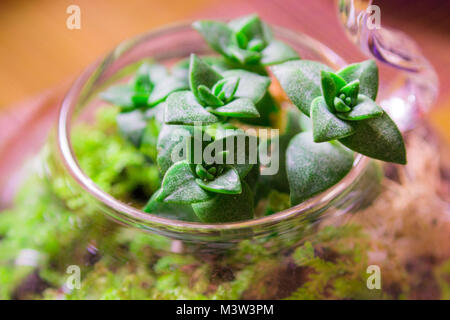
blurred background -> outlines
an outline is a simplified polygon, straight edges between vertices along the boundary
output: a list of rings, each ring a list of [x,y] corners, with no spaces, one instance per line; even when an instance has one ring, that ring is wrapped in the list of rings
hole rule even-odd
[[[334,0],[188,0],[129,0],[125,1],[115,0],[0,0],[0,71],[0,116],[6,115],[19,106],[40,104],[51,96],[61,96],[73,79],[85,68],[121,41],[140,33],[176,21],[201,17],[232,17],[244,13],[257,12],[270,22],[305,32],[323,42],[350,61],[363,58],[345,37],[337,19]],[[439,98],[430,118],[444,137],[450,141],[450,53],[450,0],[415,1],[411,0],[375,0],[381,9],[381,23],[404,31],[415,39],[427,57],[438,71],[441,87]],[[81,30],[70,30],[66,27],[67,7],[73,3],[81,8]]]

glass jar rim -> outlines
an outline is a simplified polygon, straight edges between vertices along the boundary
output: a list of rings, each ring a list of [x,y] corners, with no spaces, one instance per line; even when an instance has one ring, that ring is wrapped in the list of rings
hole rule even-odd
[[[71,119],[83,88],[95,74],[96,77],[100,67],[105,65],[117,57],[117,50],[129,47],[137,43],[159,37],[191,27],[192,21],[186,21],[180,23],[172,24],[135,37],[125,41],[120,44],[102,59],[89,67],[77,78],[62,101],[59,111],[57,123],[57,146],[66,170],[75,181],[87,192],[109,208],[125,216],[127,220],[150,224],[170,228],[183,228],[183,230],[208,231],[233,230],[256,227],[280,222],[303,213],[308,210],[332,200],[354,183],[369,163],[369,158],[356,154],[352,169],[340,182],[321,193],[293,207],[270,215],[236,222],[220,223],[212,223],[190,222],[166,218],[145,212],[123,202],[104,191],[81,169],[71,143]],[[340,66],[345,65],[345,61],[333,51],[318,41],[304,34],[277,26],[272,26],[274,34],[303,43],[320,51],[327,59]]]

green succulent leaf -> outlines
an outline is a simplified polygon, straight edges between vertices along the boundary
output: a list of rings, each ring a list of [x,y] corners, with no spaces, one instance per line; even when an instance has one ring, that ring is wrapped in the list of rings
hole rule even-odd
[[[251,118],[260,116],[258,111],[253,103],[250,99],[246,98],[239,98],[221,107],[213,108],[208,108],[208,111],[212,113],[217,115],[224,116],[239,118]]]
[[[216,193],[229,194],[238,194],[242,192],[241,181],[238,173],[235,168],[229,167],[225,172],[211,181],[205,181],[200,179],[196,179],[197,184],[204,189],[208,191]]]
[[[265,95],[270,84],[270,78],[268,77],[259,75],[252,72],[247,71],[243,70],[229,70],[222,73],[225,78],[236,77],[240,79],[236,92],[234,93],[234,97],[243,98],[248,98],[252,100],[255,104],[259,102]]]
[[[194,126],[172,125],[163,125],[158,137],[157,148],[158,154],[157,159],[157,163],[162,175],[164,175],[169,168],[174,163],[173,160],[185,160],[191,157],[191,152],[188,148],[189,146],[193,146],[191,139],[196,136],[194,132]],[[201,132],[202,136],[200,137],[200,133],[196,133],[199,137],[198,139],[203,139],[202,144],[205,144],[212,139],[206,132]],[[193,162],[191,158],[188,162]]]
[[[152,196],[143,209],[143,211],[149,213],[154,214],[158,216],[170,219],[186,221],[195,222],[200,222],[192,208],[191,204],[179,204],[163,202],[155,200],[160,196],[161,189],[158,189]]]
[[[186,73],[181,72],[180,68],[174,68],[171,75],[165,66],[157,64],[144,63],[139,68],[135,75],[128,84],[122,84],[114,86],[101,93],[100,97],[104,100],[120,106],[122,111],[130,111],[142,107],[152,107],[164,101],[171,92],[189,88]]]
[[[227,81],[227,79],[223,79],[221,80],[220,80],[214,85],[210,91],[216,96],[219,96],[222,92],[222,90],[225,85]]]
[[[157,120],[160,124],[164,124],[165,119],[164,115],[166,107],[166,102],[164,101],[144,111],[144,115],[146,120],[153,119]]]
[[[210,45],[212,49],[224,55],[228,54],[227,53],[227,49],[230,44],[232,40],[233,35],[233,31],[229,28],[227,24],[222,22],[207,20],[195,21],[192,26],[196,30],[202,35],[206,42]]]
[[[143,154],[147,156],[153,161],[157,161],[157,146],[158,138],[161,128],[161,124],[154,118],[150,118],[147,122],[146,126],[143,131],[142,136],[139,147],[139,151]]]
[[[281,41],[273,40],[262,50],[261,64],[267,66],[281,63],[292,60],[297,60],[301,58],[293,48]]]
[[[334,100],[334,107],[335,111],[339,113],[340,112],[348,112],[352,110],[341,98],[337,97],[335,97]]]
[[[205,223],[219,223],[239,221],[252,219],[254,214],[254,208],[253,193],[248,185],[245,181],[242,181],[242,192],[239,194],[220,194],[216,193],[211,199],[203,202],[193,203],[192,206],[198,218]]]
[[[258,155],[258,141],[257,137],[252,136],[245,134],[245,132],[241,130],[227,130],[223,136],[218,137],[207,146],[217,150],[223,150],[227,152],[228,157],[226,163],[232,165],[237,171],[241,179],[244,179],[256,164],[258,160],[257,158],[253,159],[249,155]],[[240,148],[237,146],[245,146],[245,148]]]
[[[134,88],[129,84],[122,84],[118,85],[112,86],[105,91],[100,94],[100,98],[105,101],[109,102],[120,107],[122,111],[126,112],[134,110],[136,107],[133,98],[135,94]],[[149,99],[147,94],[147,98],[145,98],[145,95],[142,95],[142,98]]]
[[[230,21],[228,25],[234,32],[244,35],[246,39],[257,39],[265,41],[266,39],[265,34],[265,30],[262,22],[258,15],[254,14],[251,14],[246,16],[240,17]]]
[[[147,63],[143,63],[139,68],[137,72],[133,82],[134,90],[138,92],[145,92],[149,93],[152,90],[153,86],[152,82],[150,79],[150,69],[151,65]]]
[[[364,120],[352,122],[352,125],[355,130],[355,134],[339,140],[341,143],[353,150],[367,156],[384,161],[402,164],[406,164],[406,152],[404,142],[401,133],[394,122],[385,111],[381,116]]]
[[[318,97],[314,99],[311,105],[311,117],[313,125],[313,134],[315,143],[329,141],[345,137],[354,134],[355,130],[351,124],[336,117],[336,115],[330,112],[323,97]]]
[[[228,102],[232,100],[235,95],[236,92],[240,82],[240,78],[238,77],[232,77],[227,79],[225,80],[227,80],[222,87],[219,93],[221,99],[222,99],[226,102]]]
[[[362,95],[358,95],[357,103],[350,112],[341,113],[336,113],[336,116],[343,120],[354,121],[358,121],[362,120],[381,116],[383,113],[383,109],[377,105],[374,101],[366,96]]]
[[[196,177],[192,171],[190,164],[186,161],[181,161],[172,165],[165,174],[161,186],[161,190],[156,200],[159,201],[163,201],[169,203],[179,203],[183,204],[205,201],[211,198],[211,194],[206,191],[196,183]]]
[[[334,107],[334,100],[337,95],[341,89],[347,84],[344,79],[332,72],[322,71],[321,72],[321,84],[322,94],[325,100],[326,104],[331,112],[334,112],[335,108]]]
[[[276,100],[272,96],[268,90],[263,97],[259,102],[255,104],[255,106],[261,116],[257,118],[240,118],[239,120],[242,122],[258,126],[271,126],[275,123],[272,122],[277,118],[277,115],[280,110],[280,108]]]
[[[294,60],[270,67],[282,87],[290,99],[305,115],[310,116],[310,110],[311,102],[317,97],[322,95],[321,88],[321,71],[333,72],[333,70],[327,66],[318,62],[305,60]]]
[[[195,54],[191,54],[190,61],[189,78],[189,82],[191,90],[200,102],[201,101],[201,97],[198,92],[199,85],[203,85],[209,89],[212,89],[215,84],[223,78],[219,73],[215,71],[212,67],[197,56]]]
[[[290,141],[294,136],[302,131],[301,124],[301,117],[304,117],[310,121],[307,117],[296,108],[291,108],[287,110],[286,115],[282,114],[283,119],[286,121],[285,127],[281,135],[276,139],[269,140],[268,145],[269,150],[278,150],[278,152],[274,158],[266,159],[264,165],[267,167],[276,165],[272,161],[278,161],[278,171],[276,174],[266,175],[261,175],[261,183],[265,184],[282,192],[289,193],[289,187],[286,170],[286,151]],[[265,144],[260,144],[260,149],[262,149]],[[268,164],[267,161],[270,161]]]
[[[151,107],[163,101],[167,98],[170,93],[177,91],[189,89],[189,85],[187,79],[182,78],[174,76],[170,76],[160,80],[160,81],[154,83],[154,87],[148,99],[148,103]]]
[[[176,124],[193,125],[197,122],[200,122],[204,125],[210,124],[220,121],[217,117],[206,110],[203,106],[198,103],[196,98],[191,91],[178,91],[170,94],[166,101],[167,103],[165,113],[165,122],[168,124]]]
[[[198,88],[198,96],[201,102],[206,106],[211,106],[215,107],[219,106],[223,106],[225,104],[218,97],[213,94],[209,88],[201,84]]]
[[[229,55],[232,59],[233,58],[243,64],[250,64],[257,63],[261,58],[261,53],[259,52],[251,51],[240,48],[236,46],[232,46],[228,48]]]
[[[154,63],[148,64],[150,63],[146,63],[142,65],[143,71],[147,73],[151,83],[155,84],[165,79],[170,76],[168,71],[166,67],[165,66],[160,64]]]
[[[130,112],[122,112],[117,115],[116,120],[119,131],[124,138],[128,140],[137,147],[140,145],[143,134],[145,129],[147,125],[147,121],[145,120],[143,112],[140,110],[134,110]]]
[[[246,35],[242,32],[236,32],[234,35],[235,38],[234,39],[236,42],[238,46],[238,47],[242,48],[246,48],[248,45],[249,41]]]
[[[358,97],[359,89],[359,84],[360,84],[359,80],[353,80],[341,88],[339,94],[343,94],[347,97],[346,99],[350,98],[350,103],[352,106],[356,105]]]
[[[298,54],[291,47],[284,43],[274,39],[271,31],[268,25],[261,20],[258,15],[254,14],[235,19],[226,24],[219,22],[207,21],[199,21],[193,24],[194,28],[199,31],[212,48],[231,60],[243,66],[248,66],[252,65],[257,66],[270,65],[294,59],[299,59]]]
[[[365,95],[375,101],[377,96],[378,88],[378,68],[374,60],[366,60],[366,61],[359,63],[352,64],[343,68],[336,73],[349,83],[355,80],[359,80],[359,93]]]
[[[214,172],[210,172],[203,167],[204,166],[197,165],[195,171],[198,177],[199,175],[200,179],[204,179],[213,180],[214,178]],[[210,169],[217,169],[214,167]]]
[[[305,132],[297,135],[291,140],[286,153],[286,167],[290,190],[290,196],[292,205],[299,204],[307,199],[328,189],[337,183],[351,170],[353,162],[353,153],[335,142],[331,143],[314,143],[311,132]]]

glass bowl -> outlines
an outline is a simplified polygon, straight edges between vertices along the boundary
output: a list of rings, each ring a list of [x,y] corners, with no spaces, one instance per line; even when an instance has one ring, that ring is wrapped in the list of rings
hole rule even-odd
[[[350,216],[375,198],[379,187],[379,173],[375,162],[361,155],[356,156],[352,170],[336,185],[322,193],[294,207],[271,215],[240,222],[212,224],[188,222],[169,219],[144,212],[117,199],[105,192],[84,173],[77,160],[71,141],[73,127],[80,123],[88,121],[98,105],[96,101],[98,93],[114,82],[130,75],[139,61],[150,57],[159,63],[170,64],[178,60],[188,57],[190,53],[203,54],[212,53],[198,33],[186,22],[147,33],[119,44],[111,53],[87,69],[75,82],[63,100],[58,117],[57,133],[52,142],[47,171],[48,179],[63,178],[64,183],[70,184],[72,191],[84,195],[97,209],[99,215],[104,214],[124,226],[137,229],[135,232],[149,232],[168,241],[163,250],[182,251],[214,251],[233,248],[244,240],[265,245],[266,250],[276,252],[281,248],[286,248],[314,234],[321,224],[343,224]],[[303,34],[277,27],[273,27],[275,37],[287,43],[297,50],[303,59],[313,59],[337,69],[346,64],[341,57],[321,43]]]

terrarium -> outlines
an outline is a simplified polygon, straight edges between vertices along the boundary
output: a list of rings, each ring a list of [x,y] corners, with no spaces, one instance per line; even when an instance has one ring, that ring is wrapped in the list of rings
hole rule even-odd
[[[383,177],[380,161],[405,165],[407,157],[402,135],[396,124],[378,102],[378,68],[374,60],[348,63],[324,45],[305,35],[267,24],[254,14],[225,22],[204,20],[167,27],[124,42],[79,77],[68,92],[61,106],[56,130],[42,153],[43,167],[38,178],[45,180],[48,188],[40,190],[24,188],[19,197],[34,193],[42,194],[30,204],[43,207],[33,218],[41,223],[38,230],[32,222],[20,232],[35,233],[25,241],[33,244],[32,249],[21,249],[18,259],[13,250],[27,247],[12,240],[8,243],[10,251],[2,250],[5,260],[14,258],[21,263],[0,270],[10,281],[0,293],[3,297],[86,298],[267,298],[261,286],[271,284],[265,277],[286,259],[298,265],[314,259],[315,253],[311,243],[333,241],[349,235],[359,237],[359,230],[346,222],[361,209],[370,206],[380,191]],[[275,278],[281,284],[274,297],[284,298],[296,290],[289,285],[289,279],[277,271]],[[381,297],[382,293],[368,291],[364,283],[354,283],[352,290],[364,298]],[[83,276],[82,286],[67,280],[67,268],[75,266]],[[290,277],[299,277],[296,267],[289,265]],[[31,289],[27,281],[35,281]]]

